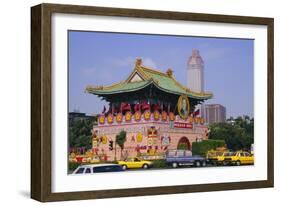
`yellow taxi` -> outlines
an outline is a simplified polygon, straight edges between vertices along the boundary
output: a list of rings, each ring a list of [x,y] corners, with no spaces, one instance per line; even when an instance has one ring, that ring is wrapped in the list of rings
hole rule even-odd
[[[151,161],[141,160],[141,159],[137,157],[132,157],[134,158],[129,158],[123,161],[118,161],[118,164],[122,166],[123,170],[129,169],[133,169],[140,168],[147,169],[153,166],[153,163]]]
[[[236,152],[231,152],[224,154],[224,158],[223,163],[225,165],[229,165],[229,164],[233,165],[237,165],[237,166],[249,164],[254,164],[254,155],[249,153],[249,152],[242,151],[238,151]]]
[[[210,164],[218,165],[223,164],[224,158],[224,153],[225,153],[227,152],[220,151],[210,150],[212,151],[208,151],[206,155],[207,162],[212,163]]]

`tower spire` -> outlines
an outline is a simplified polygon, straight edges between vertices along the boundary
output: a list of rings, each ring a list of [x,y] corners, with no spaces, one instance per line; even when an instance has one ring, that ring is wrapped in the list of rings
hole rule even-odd
[[[195,49],[192,49],[192,51],[191,55],[188,59],[187,64],[187,87],[191,89],[191,90],[199,93],[204,92],[204,62],[201,56],[200,55],[199,50]],[[200,111],[200,116],[203,117],[205,116],[204,105],[202,102],[201,105],[197,105],[195,109],[196,110]]]
[[[187,86],[192,90],[196,92],[203,92],[204,90],[204,62],[201,56],[200,55],[199,50],[195,49],[192,49],[192,53],[187,62]]]

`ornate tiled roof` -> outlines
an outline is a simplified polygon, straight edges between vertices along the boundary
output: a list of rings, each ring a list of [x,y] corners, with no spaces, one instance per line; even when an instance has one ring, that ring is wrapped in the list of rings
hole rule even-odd
[[[141,59],[137,59],[135,68],[126,80],[109,86],[87,86],[86,91],[87,92],[92,94],[103,95],[122,93],[136,91],[146,87],[151,84],[153,84],[159,89],[165,92],[175,94],[181,95],[185,94],[189,97],[197,99],[208,99],[212,97],[212,93],[206,92],[208,93],[199,93],[191,91],[190,89],[177,82],[173,75],[173,71],[169,68],[166,73],[150,68],[146,67],[142,65]]]

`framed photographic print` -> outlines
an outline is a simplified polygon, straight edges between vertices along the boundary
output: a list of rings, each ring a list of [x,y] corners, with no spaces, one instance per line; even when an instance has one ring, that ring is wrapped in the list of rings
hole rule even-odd
[[[273,145],[273,19],[267,18],[129,9],[49,4],[41,4],[31,8],[31,97],[31,197],[42,202],[53,201],[163,194],[274,187]]]

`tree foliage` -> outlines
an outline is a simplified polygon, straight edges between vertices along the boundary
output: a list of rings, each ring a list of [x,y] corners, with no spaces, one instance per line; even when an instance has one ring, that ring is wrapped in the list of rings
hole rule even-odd
[[[188,145],[184,143],[179,143],[177,149],[182,150],[188,150]]]
[[[91,138],[92,134],[91,131],[93,127],[94,122],[93,119],[78,119],[80,120],[73,121],[69,121],[69,147],[74,148],[85,147],[83,148],[90,149],[92,146]]]
[[[116,134],[116,142],[121,149],[122,151],[124,147],[124,143],[126,142],[126,131],[122,130],[117,136]]]
[[[121,149],[121,159],[125,158],[124,157],[123,154],[124,144],[126,141],[126,131],[122,130],[117,136],[116,134],[116,143]]]
[[[200,142],[193,142],[192,147],[192,154],[195,155],[205,156],[208,151],[213,149],[214,150],[218,147],[224,147],[225,145],[225,141],[223,140],[214,140],[210,139],[208,140],[204,140]]]
[[[243,117],[237,117],[236,119],[232,118],[228,119],[228,121],[224,123],[216,123],[209,125],[210,130],[209,139],[211,139],[224,140],[228,148],[232,150],[237,150],[244,149],[249,150],[251,146],[254,142],[254,119],[251,119],[247,116]]]

